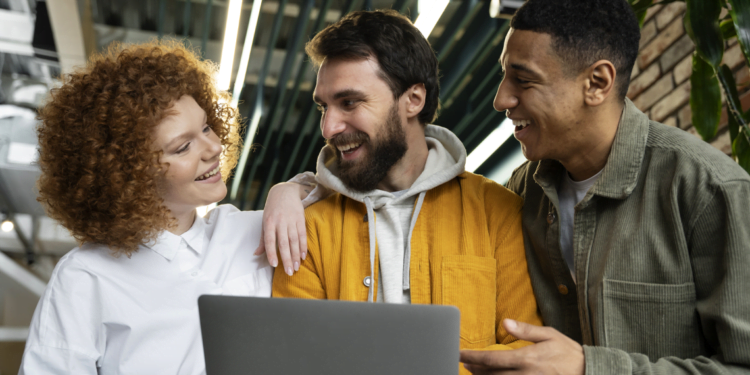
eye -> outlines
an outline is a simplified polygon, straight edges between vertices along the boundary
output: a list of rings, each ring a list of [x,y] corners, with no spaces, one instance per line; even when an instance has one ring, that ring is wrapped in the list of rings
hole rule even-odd
[[[211,130],[210,126],[206,125],[205,125],[203,129],[204,134],[205,133],[207,133]]]
[[[185,152],[189,149],[190,141],[183,146],[174,152],[177,154],[181,154]]]
[[[342,103],[344,107],[350,107],[354,105],[355,103],[355,101],[353,100],[344,100]]]
[[[530,83],[530,81],[523,80],[519,78],[516,78],[516,81],[520,84],[522,85]]]
[[[317,110],[321,112],[321,113],[325,113],[326,107],[325,105],[317,105]]]

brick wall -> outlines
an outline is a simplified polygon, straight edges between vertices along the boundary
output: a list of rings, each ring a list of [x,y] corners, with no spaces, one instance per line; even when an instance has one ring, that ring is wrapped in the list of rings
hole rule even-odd
[[[631,78],[631,82],[627,96],[632,100],[636,106],[654,120],[683,129],[700,138],[691,123],[691,110],[689,105],[690,81],[694,44],[684,30],[683,19],[685,8],[685,2],[674,2],[663,6],[659,5],[650,8],[641,31],[640,51]],[[745,111],[750,105],[750,73],[744,61],[744,57],[735,37],[726,47],[723,61],[734,71],[740,92],[740,97]],[[731,154],[730,138],[727,127],[726,107],[724,108],[718,134],[710,143],[727,154]]]

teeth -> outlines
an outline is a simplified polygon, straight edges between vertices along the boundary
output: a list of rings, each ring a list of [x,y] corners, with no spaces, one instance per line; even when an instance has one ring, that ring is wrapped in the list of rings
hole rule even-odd
[[[517,127],[521,127],[521,129],[522,129],[529,125],[532,122],[529,120],[512,120],[513,125]]]
[[[349,150],[360,146],[362,144],[360,143],[349,143],[351,144],[341,145],[337,146],[337,149],[342,152],[345,152]]]
[[[206,179],[214,175],[220,171],[220,165],[208,172],[203,175],[199,176],[196,180],[198,180],[198,181]]]

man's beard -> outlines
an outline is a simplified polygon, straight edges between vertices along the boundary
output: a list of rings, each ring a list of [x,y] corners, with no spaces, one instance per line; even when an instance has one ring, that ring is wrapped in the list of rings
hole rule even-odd
[[[335,152],[339,178],[345,185],[354,190],[362,192],[373,190],[387,175],[392,166],[396,164],[405,154],[408,148],[405,133],[402,126],[402,122],[398,114],[398,102],[394,102],[390,109],[389,114],[377,136],[377,141],[371,142],[369,136],[362,132],[337,136],[327,141],[328,145],[332,147]],[[366,147],[365,156],[358,161],[347,161],[342,159],[341,153],[335,146],[340,145],[363,142],[360,147]]]

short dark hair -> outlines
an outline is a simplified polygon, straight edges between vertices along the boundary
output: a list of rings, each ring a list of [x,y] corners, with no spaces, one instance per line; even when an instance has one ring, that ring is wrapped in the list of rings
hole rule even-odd
[[[640,37],[640,30],[637,18],[626,0],[528,0],[516,13],[511,22],[511,28],[551,34],[553,49],[561,58],[570,73],[578,74],[595,62],[603,59],[611,61],[617,72],[618,93],[621,99],[625,98],[634,64],[638,53]]]
[[[425,124],[433,122],[439,109],[439,90],[438,61],[435,53],[426,39],[408,18],[393,10],[377,10],[351,12],[339,21],[327,27],[316,35],[304,48],[317,70],[325,59],[348,59],[357,60],[374,57],[380,65],[380,76],[389,86],[396,100],[412,85],[421,83],[425,85],[426,95],[424,107],[418,116],[420,123]]]

